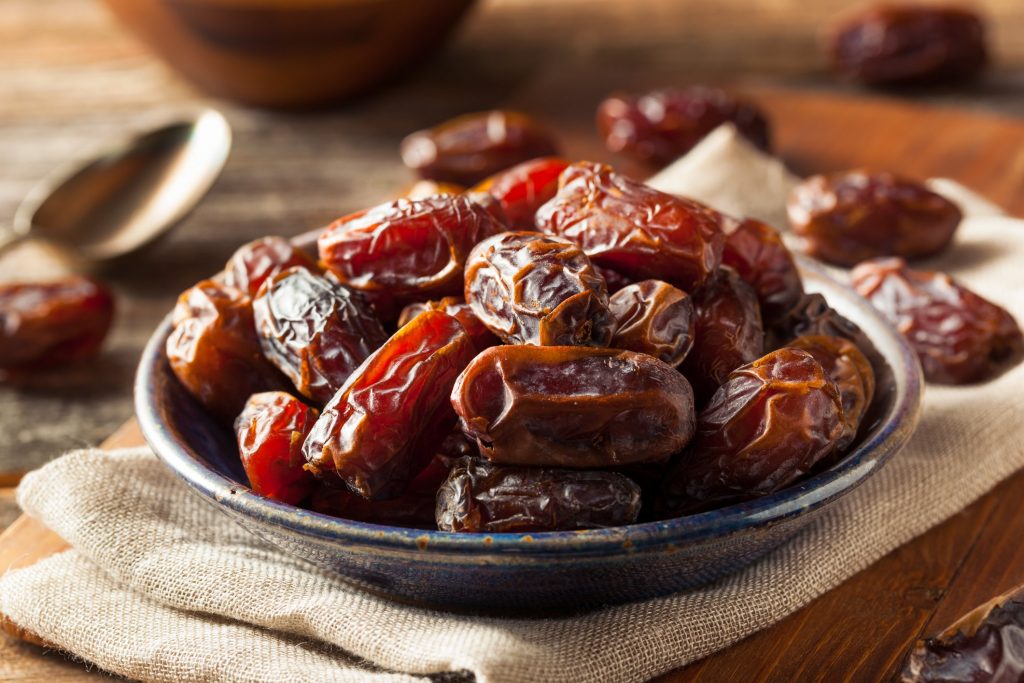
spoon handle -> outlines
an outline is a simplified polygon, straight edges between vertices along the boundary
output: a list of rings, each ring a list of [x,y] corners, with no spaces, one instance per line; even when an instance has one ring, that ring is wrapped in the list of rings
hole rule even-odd
[[[26,236],[18,233],[8,228],[0,228],[0,257],[12,248],[16,246],[25,240]]]

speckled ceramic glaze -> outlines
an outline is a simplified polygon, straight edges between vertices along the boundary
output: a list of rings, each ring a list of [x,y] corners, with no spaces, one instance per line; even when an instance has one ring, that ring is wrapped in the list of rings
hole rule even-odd
[[[918,421],[922,379],[916,358],[898,333],[862,299],[804,258],[799,262],[807,291],[822,292],[836,310],[862,326],[888,364],[890,374],[879,378],[879,391],[857,448],[834,467],[788,489],[754,501],[680,519],[581,532],[476,535],[414,530],[348,521],[277,503],[252,492],[246,485],[231,432],[208,417],[172,375],[163,352],[171,324],[167,318],[151,337],[140,363],[135,386],[136,410],[144,436],[161,460],[198,493],[256,535],[297,556],[334,571],[371,590],[398,598],[451,609],[494,610],[563,610],[652,597],[703,584],[743,567],[786,541],[875,472],[907,442]]]

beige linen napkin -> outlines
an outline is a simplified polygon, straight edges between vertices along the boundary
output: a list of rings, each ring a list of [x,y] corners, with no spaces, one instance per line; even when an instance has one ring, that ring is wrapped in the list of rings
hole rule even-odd
[[[393,603],[358,590],[334,576],[276,551],[194,496],[145,449],[73,452],[26,477],[18,492],[21,506],[65,538],[74,549],[0,578],[0,609],[19,625],[109,671],[148,681],[415,681],[430,673],[469,671],[480,681],[640,681],[707,655],[781,619],[907,541],[960,510],[1024,464],[1023,364],[988,384],[960,388],[928,386],[921,425],[908,447],[863,486],[845,497],[797,537],[756,564],[713,585],[672,596],[560,618],[513,619],[460,616]],[[1024,322],[1024,222],[986,212],[964,220],[954,249],[935,266],[952,271],[980,293],[1004,305]],[[764,165],[729,166],[731,159],[751,155],[735,138],[705,156],[696,173],[725,166],[735,169],[722,179],[731,185],[739,173],[754,197]],[[761,210],[778,213],[782,196],[756,197]]]

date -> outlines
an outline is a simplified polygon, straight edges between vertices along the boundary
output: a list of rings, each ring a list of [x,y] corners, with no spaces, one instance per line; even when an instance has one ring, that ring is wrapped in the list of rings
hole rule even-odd
[[[506,218],[509,228],[515,230],[536,230],[535,217],[537,209],[556,195],[560,175],[569,165],[568,161],[554,156],[527,161],[501,172],[483,181],[473,188],[475,191],[488,193],[498,201]]]
[[[439,194],[458,195],[463,193],[467,190],[464,186],[453,183],[441,182],[430,180],[418,180],[407,187],[401,196],[410,199],[424,199]]]
[[[244,292],[251,297],[255,297],[264,281],[282,271],[294,267],[303,267],[313,272],[319,272],[315,259],[304,251],[294,246],[284,237],[268,236],[244,245],[235,252],[226,264],[224,271],[224,284]]]
[[[312,475],[304,469],[305,462],[301,450],[303,441],[317,418],[318,412],[285,392],[274,391],[255,394],[249,398],[234,424],[241,461],[252,489],[260,494],[287,504],[297,505],[311,493],[316,482]]]
[[[746,219],[738,223],[734,229],[727,231],[722,259],[722,263],[736,271],[740,278],[752,287],[757,295],[763,320],[766,324],[779,319],[797,305],[803,294],[802,282],[792,255],[775,229],[755,219]]]
[[[644,354],[609,349],[518,345],[491,347],[475,358],[460,376],[450,397],[466,434],[476,439],[482,455],[496,464],[591,468],[605,468],[643,462],[662,462],[683,448],[692,437],[694,426],[693,393],[687,380],[669,365]]]
[[[398,326],[401,327],[407,324],[418,315],[429,310],[439,310],[453,317],[461,323],[473,342],[478,351],[497,344],[501,341],[486,327],[473,311],[471,306],[458,297],[446,297],[439,300],[410,304],[403,309],[398,321]]]
[[[685,292],[664,282],[656,280],[646,280],[625,287],[609,298],[609,306],[616,325],[616,330],[610,344],[612,348],[628,350],[648,354],[674,367],[680,364],[693,346],[695,309],[692,300]]]

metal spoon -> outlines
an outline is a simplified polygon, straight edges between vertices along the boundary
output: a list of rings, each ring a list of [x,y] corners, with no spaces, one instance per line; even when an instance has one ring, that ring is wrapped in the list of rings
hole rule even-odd
[[[231,146],[231,131],[224,117],[215,110],[205,109],[192,118],[176,122],[135,136],[116,145],[95,159],[70,169],[62,169],[50,175],[30,191],[17,210],[10,231],[0,231],[0,253],[27,239],[41,239],[59,247],[86,261],[104,261],[126,254],[150,242],[180,222],[207,192],[223,168]]]

